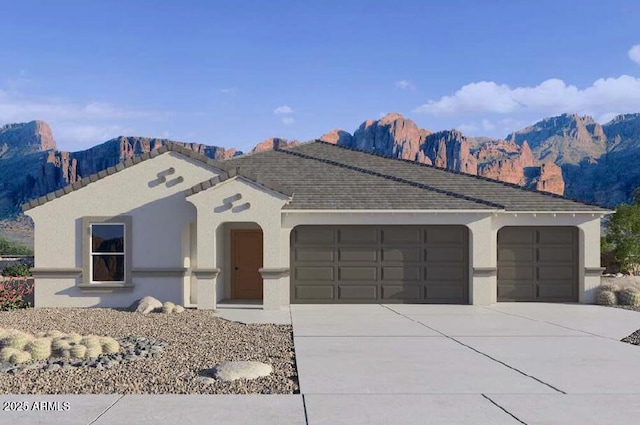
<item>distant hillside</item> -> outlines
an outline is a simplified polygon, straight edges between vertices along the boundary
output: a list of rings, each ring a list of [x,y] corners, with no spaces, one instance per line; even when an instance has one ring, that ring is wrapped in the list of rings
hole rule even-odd
[[[455,171],[483,176],[611,207],[629,199],[631,193],[640,183],[640,114],[627,114],[618,116],[602,126],[590,117],[567,114],[545,119],[529,127],[513,132],[503,140],[479,137],[469,139],[457,130],[433,131],[419,128],[414,122],[394,112],[376,120],[366,120],[353,133],[340,129],[332,130],[319,138],[327,142],[388,156],[447,168]],[[0,235],[27,243],[31,241],[32,224],[28,218],[20,214],[19,204],[58,189],[133,156],[157,149],[170,140],[141,137],[119,137],[79,152],[59,151],[50,127],[41,120],[26,123],[10,124],[0,127]],[[212,158],[224,160],[243,153],[236,150],[194,143],[174,142]],[[253,152],[294,145],[300,142],[271,137],[256,145]]]

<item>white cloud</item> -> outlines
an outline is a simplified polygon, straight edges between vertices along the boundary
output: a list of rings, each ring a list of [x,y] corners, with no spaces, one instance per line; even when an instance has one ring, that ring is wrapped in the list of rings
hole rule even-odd
[[[635,45],[628,51],[628,55],[631,60],[637,64],[640,65],[640,44],[636,45]]]
[[[282,117],[281,121],[282,121],[283,124],[289,126],[294,124],[295,123],[295,119],[291,117]]]
[[[395,87],[403,90],[408,89],[412,90],[416,88],[414,84],[411,82],[407,80],[400,80],[395,82]]]
[[[230,87],[232,88],[226,88],[220,89],[220,92],[224,94],[230,95],[234,95],[237,93],[237,89],[234,87]]]
[[[452,95],[444,96],[437,100],[430,100],[413,111],[435,115],[446,115],[484,113],[509,114],[523,112],[533,112],[549,114],[572,112],[608,113],[614,110],[636,110],[640,104],[640,78],[623,75],[616,78],[600,78],[587,88],[581,89],[557,79],[549,79],[534,87],[520,87],[512,88],[507,85],[488,81],[482,81],[465,85]]]
[[[291,114],[294,112],[292,108],[287,105],[281,105],[283,106],[279,106],[273,110],[274,114],[279,115]]]

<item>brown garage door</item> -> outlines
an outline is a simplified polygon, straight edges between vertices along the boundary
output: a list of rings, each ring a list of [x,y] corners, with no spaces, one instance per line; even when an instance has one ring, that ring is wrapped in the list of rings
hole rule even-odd
[[[291,303],[299,303],[468,303],[468,229],[463,226],[298,226],[291,233]]]
[[[498,301],[533,301],[556,302],[573,302],[578,300],[578,233],[576,227],[504,227],[498,233]]]

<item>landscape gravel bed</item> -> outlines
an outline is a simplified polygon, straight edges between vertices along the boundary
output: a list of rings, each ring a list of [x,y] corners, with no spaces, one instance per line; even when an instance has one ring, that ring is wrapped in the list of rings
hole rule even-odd
[[[0,372],[0,393],[11,394],[197,394],[290,394],[299,392],[291,326],[270,324],[248,325],[215,317],[212,311],[188,310],[181,314],[152,313],[145,315],[120,310],[103,308],[79,309],[68,308],[60,309],[43,308],[0,312],[0,328],[12,328],[32,333],[54,330],[113,337],[121,341],[137,342],[140,338],[154,341],[164,347],[159,354],[112,365],[107,368],[98,367],[36,368],[12,373]],[[258,361],[272,365],[274,370],[271,375],[253,380],[217,381],[207,383],[200,379],[202,372],[223,361]]]

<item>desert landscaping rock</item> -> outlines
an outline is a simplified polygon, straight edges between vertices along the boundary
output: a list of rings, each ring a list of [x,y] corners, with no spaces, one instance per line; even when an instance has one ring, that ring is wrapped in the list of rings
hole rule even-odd
[[[99,335],[115,337],[121,344],[120,352],[86,360],[52,359],[38,363],[26,363],[34,367],[26,370],[7,364],[0,364],[0,371],[6,369],[0,377],[0,394],[248,394],[290,394],[298,392],[291,325],[249,325],[225,320],[215,316],[213,311],[187,310],[181,314],[138,314],[128,311],[101,308],[83,309],[57,309],[43,308],[0,312],[0,328],[12,328],[34,333],[55,329],[87,335]],[[205,383],[200,372],[225,361],[254,361],[272,365],[274,371],[268,376],[247,380],[224,381],[217,379]]]
[[[240,379],[255,379],[268,376],[274,371],[271,365],[255,361],[229,361],[227,362],[222,362],[204,373],[205,376],[211,376],[216,379],[226,381],[234,381]]]
[[[146,314],[150,313],[154,311],[160,311],[163,307],[163,303],[153,297],[149,296],[145,296],[133,304],[130,309],[137,313]]]

